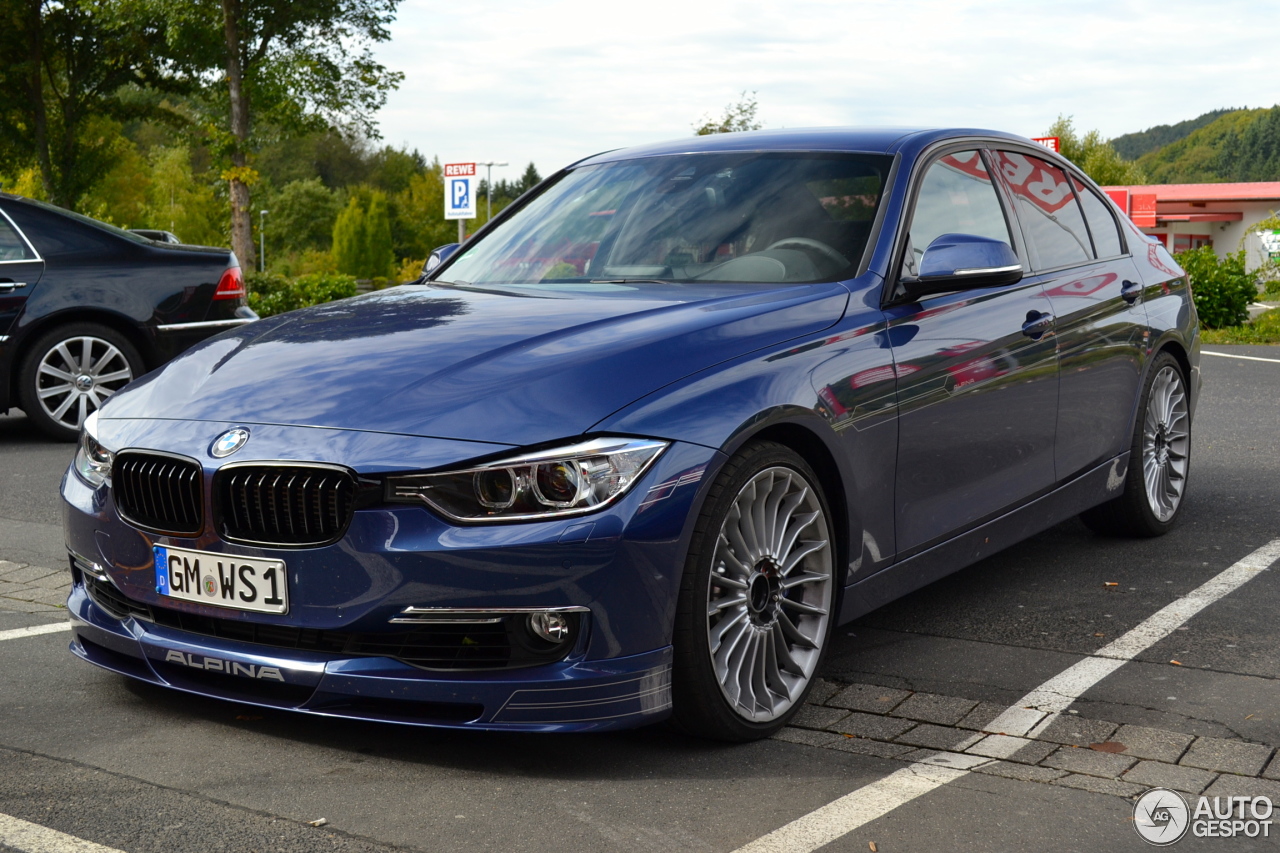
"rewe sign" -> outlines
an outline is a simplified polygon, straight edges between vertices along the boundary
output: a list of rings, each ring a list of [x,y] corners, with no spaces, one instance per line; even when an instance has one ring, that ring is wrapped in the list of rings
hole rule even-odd
[[[478,180],[475,162],[445,164],[444,169],[444,214],[446,219],[466,220],[476,218],[476,191],[478,187]]]

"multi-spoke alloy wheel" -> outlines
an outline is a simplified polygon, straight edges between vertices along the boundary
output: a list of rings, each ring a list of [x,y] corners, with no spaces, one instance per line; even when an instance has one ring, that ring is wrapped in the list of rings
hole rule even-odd
[[[42,336],[32,348],[22,371],[21,396],[26,414],[48,432],[64,439],[74,438],[88,415],[100,408],[106,400],[135,378],[141,370],[141,360],[133,347],[114,330],[94,324],[81,323],[61,328]]]
[[[689,732],[727,740],[748,740],[771,735],[799,708],[819,666],[833,620],[837,583],[832,521],[817,476],[800,456],[780,444],[762,442],[744,448],[726,464],[709,492],[691,544],[677,615],[673,688],[675,722]]]
[[[720,531],[709,579],[707,621],[709,648],[716,677],[723,694],[743,718],[759,722],[773,721],[792,707],[814,673],[830,616],[833,583],[828,524],[812,486],[795,470],[773,466],[755,475],[740,491]]]
[[[1181,377],[1173,366],[1164,366],[1155,376],[1147,403],[1143,431],[1142,464],[1146,495],[1152,512],[1162,523],[1170,520],[1176,512],[1182,497],[1187,470],[1190,439],[1187,398]]]
[[[87,416],[101,406],[105,400],[133,379],[133,372],[122,352],[108,341],[88,336],[80,336],[63,341],[47,352],[40,362],[37,395],[41,407],[52,420],[73,429],[79,429]]]
[[[1155,358],[1144,384],[1129,449],[1127,469],[1123,477],[1123,491],[1116,497],[1083,513],[1080,518],[1092,529],[1102,534],[1147,537],[1163,535],[1176,523],[1186,491],[1191,453],[1191,421],[1188,388],[1182,365],[1168,352],[1162,352]],[[1113,489],[1117,484],[1113,475],[1122,461],[1116,460],[1106,488]]]

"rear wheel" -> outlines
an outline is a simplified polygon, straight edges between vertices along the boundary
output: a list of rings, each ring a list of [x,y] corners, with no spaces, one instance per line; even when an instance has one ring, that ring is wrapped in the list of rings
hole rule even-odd
[[[1111,535],[1150,537],[1162,535],[1174,526],[1179,516],[1189,473],[1191,445],[1189,403],[1186,382],[1181,366],[1173,356],[1166,352],[1157,356],[1144,387],[1140,409],[1136,420],[1124,490],[1121,496],[1083,513],[1081,519],[1096,532]]]
[[[87,416],[98,409],[107,399],[143,372],[143,362],[135,347],[120,333],[108,327],[92,323],[75,323],[50,330],[35,341],[19,371],[19,399],[25,413],[46,434],[62,440],[75,440]]]
[[[816,675],[831,632],[836,585],[830,513],[816,476],[802,458],[782,445],[763,441],[747,447],[727,463],[714,484],[697,523],[683,578],[674,638],[673,713],[675,723],[690,733],[723,740],[744,741],[765,737],[779,730],[800,707]]]

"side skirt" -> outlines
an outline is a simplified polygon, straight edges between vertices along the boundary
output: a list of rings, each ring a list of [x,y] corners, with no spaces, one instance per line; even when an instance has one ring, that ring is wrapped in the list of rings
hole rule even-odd
[[[838,622],[843,624],[1047,529],[1092,507],[1118,496],[1123,489],[1129,456],[1127,452],[1083,474],[1042,497],[967,532],[907,559],[845,588]]]

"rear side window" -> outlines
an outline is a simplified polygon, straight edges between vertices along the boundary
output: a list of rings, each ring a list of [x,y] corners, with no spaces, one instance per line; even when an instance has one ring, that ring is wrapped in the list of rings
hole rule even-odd
[[[34,260],[35,256],[26,243],[5,217],[0,216],[0,261]]]
[[[1091,261],[1094,255],[1083,215],[1065,175],[1061,169],[1039,158],[1017,152],[995,151],[997,166],[1015,199],[1026,238],[1033,270],[1045,270]]]
[[[977,150],[947,154],[930,165],[922,183],[914,210],[910,231],[910,251],[904,259],[904,273],[913,276],[917,275],[917,266],[924,252],[935,239],[943,234],[956,233],[981,236],[1012,244],[1006,218],[984,162]]]
[[[1122,244],[1116,223],[1108,205],[1091,190],[1072,175],[1072,182],[1084,212],[1094,243],[1098,258],[1110,258],[1122,255]]]

